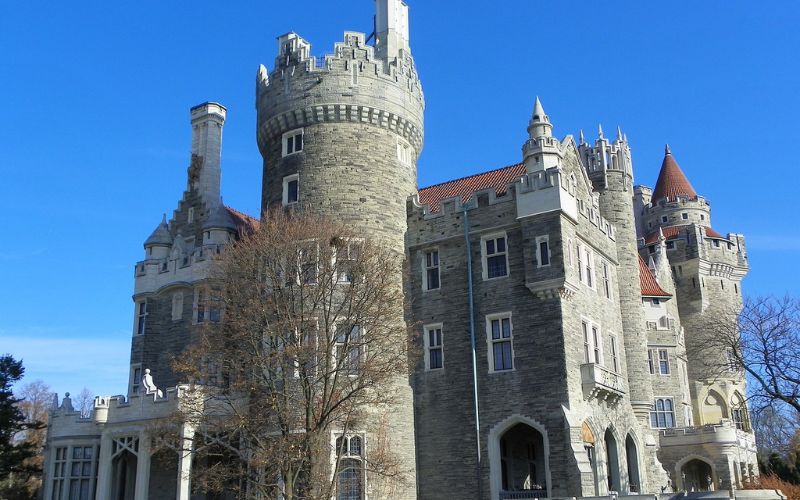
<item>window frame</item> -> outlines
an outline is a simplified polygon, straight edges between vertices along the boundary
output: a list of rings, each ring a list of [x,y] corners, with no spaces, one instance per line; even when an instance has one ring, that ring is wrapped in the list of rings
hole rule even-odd
[[[180,321],[183,315],[184,295],[183,291],[177,291],[172,293],[171,308],[171,321]]]
[[[295,129],[283,133],[281,143],[282,153],[282,157],[290,156],[302,152],[304,149],[305,144],[304,135],[304,130],[302,127]],[[296,139],[299,135],[300,139],[300,148],[296,148]],[[291,139],[292,145],[291,151],[289,151],[289,139]]]
[[[443,323],[432,323],[423,326],[424,363],[425,371],[436,371],[444,369],[443,331]],[[439,353],[439,366],[432,366],[431,352],[438,349]],[[431,345],[430,341],[430,333],[433,331],[435,336],[438,331],[438,345]]]
[[[422,251],[422,284],[423,292],[426,292],[441,289],[441,261],[439,249],[438,247],[434,247]],[[436,286],[431,288],[431,281],[428,273],[435,269],[436,271]],[[431,266],[430,261],[435,259],[435,264]],[[429,254],[431,257],[434,253],[436,256],[429,260]]]
[[[334,247],[333,258],[333,267],[336,273],[336,282],[342,284],[348,284],[352,283],[352,276],[347,276],[347,272],[343,273],[339,266],[340,265],[339,260],[351,262],[354,262],[358,260],[358,254],[355,258],[351,255],[352,251],[351,247],[354,243],[360,246],[359,253],[364,251],[365,240],[362,238],[349,238],[347,239],[342,239],[344,246],[347,250],[347,258],[340,258],[340,246]]]
[[[537,266],[537,268],[547,267],[551,267],[552,257],[552,251],[549,244],[549,235],[542,235],[535,238]],[[542,244],[545,248],[547,250],[546,257],[547,262],[543,264],[542,253]]]
[[[140,394],[141,390],[143,371],[141,363],[135,363],[130,365],[130,373],[129,377],[130,382],[129,387],[129,395],[136,395]]]
[[[333,349],[333,356],[334,370],[338,372],[340,370],[349,377],[355,377],[359,376],[366,356],[364,340],[366,329],[361,325],[356,324],[352,325],[343,325],[335,325]],[[340,341],[339,327],[350,327],[349,333],[345,333],[344,340]],[[353,344],[353,332],[358,328],[358,334]],[[347,357],[340,363],[342,353]],[[351,366],[352,362],[356,366]],[[340,348],[343,349],[340,353]]]
[[[337,500],[340,498],[339,494],[339,475],[343,472],[340,464],[344,461],[351,461],[359,463],[359,471],[358,475],[360,483],[359,497],[365,500],[367,491],[367,476],[366,472],[367,448],[367,441],[365,433],[355,432],[341,433],[343,432],[334,432],[331,436],[331,445],[332,453],[331,460],[332,469],[334,476],[334,489],[332,500]],[[360,448],[358,454],[353,454],[351,439],[358,438]],[[347,443],[346,447],[342,447],[338,444],[340,439]],[[346,448],[344,453],[341,452],[342,448]]]
[[[299,187],[299,173],[295,173],[290,175],[284,176],[282,182],[282,206],[286,207],[298,204],[300,200]],[[296,183],[295,201],[290,201],[289,198],[290,193],[289,191],[289,187],[292,182]]]
[[[485,318],[486,326],[487,356],[489,374],[498,373],[512,372],[516,370],[513,340],[513,320],[511,311],[497,313],[487,314]],[[508,343],[510,350],[510,368],[505,368],[497,369],[495,362],[494,346],[501,343]],[[493,339],[492,332],[492,321],[499,320],[500,336],[498,339]],[[508,319],[509,333],[509,337],[503,337],[503,327],[502,320]]]
[[[485,235],[481,237],[482,276],[484,281],[506,278],[510,275],[508,252],[508,237],[506,232],[498,232]],[[489,259],[503,256],[505,264],[505,274],[489,277]],[[497,243],[501,238],[503,241],[504,250],[499,252]],[[488,245],[491,241],[495,251],[490,255],[488,252]]]
[[[147,297],[142,299],[136,300],[135,317],[135,323],[134,336],[142,336],[146,333],[147,317],[149,314]]]
[[[674,398],[670,396],[659,396],[654,398],[653,406],[650,412],[650,427],[653,429],[662,429],[675,428],[677,424],[675,417],[675,409]],[[659,414],[662,414],[664,418],[664,426],[657,425],[660,423],[658,418]],[[667,415],[671,415],[671,421],[672,425],[667,425]],[[658,409],[658,402],[662,402],[662,408]],[[669,402],[670,408],[668,411],[666,408],[666,403]],[[653,425],[655,416],[655,425]]]

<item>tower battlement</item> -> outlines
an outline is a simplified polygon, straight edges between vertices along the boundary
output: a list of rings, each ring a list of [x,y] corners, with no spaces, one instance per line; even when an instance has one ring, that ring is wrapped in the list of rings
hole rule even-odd
[[[372,124],[395,132],[414,148],[414,157],[418,156],[422,149],[424,97],[414,62],[409,51],[401,49],[395,58],[376,57],[376,48],[367,44],[364,33],[344,32],[344,41],[336,43],[332,54],[317,58],[311,54],[311,44],[295,33],[289,33],[278,38],[278,54],[271,74],[263,65],[259,68],[257,80],[258,140],[263,155],[265,140],[288,131],[317,123],[332,122],[350,122]]]

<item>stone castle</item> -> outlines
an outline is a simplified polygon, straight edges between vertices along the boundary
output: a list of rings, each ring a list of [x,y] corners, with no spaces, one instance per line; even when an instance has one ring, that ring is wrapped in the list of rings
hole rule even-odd
[[[411,270],[406,284],[412,324],[419,324],[419,357],[396,388],[401,402],[393,421],[392,447],[416,475],[394,499],[481,498],[490,500],[652,494],[686,491],[733,490],[758,473],[741,372],[710,373],[696,333],[716,308],[738,306],[748,263],[743,235],[712,230],[709,202],[695,191],[667,146],[655,189],[634,185],[630,145],[619,128],[613,141],[600,130],[595,141],[553,136],[553,124],[537,97],[519,163],[418,190],[416,162],[422,149],[424,98],[409,44],[408,11],[402,0],[378,0],[373,45],[363,33],[347,32],[329,56],[313,57],[310,44],[293,32],[280,37],[273,70],[260,66],[256,81],[257,141],[263,160],[262,210],[302,205],[345,222],[403,252]],[[67,396],[52,410],[46,454],[45,499],[212,498],[191,489],[192,452],[163,450],[150,432],[153,423],[174,415],[185,390],[169,365],[191,341],[199,325],[219,319],[219,311],[205,301],[211,261],[228,244],[259,221],[223,204],[220,195],[222,130],[227,110],[218,103],[207,103],[191,108],[192,146],[186,189],[170,219],[164,218],[144,244],[145,258],[136,264],[130,373],[126,395],[97,397],[91,416],[80,416]],[[364,470],[336,495],[342,499],[378,499]],[[200,430],[185,423],[180,434],[188,444]],[[367,436],[356,460],[371,453]]]

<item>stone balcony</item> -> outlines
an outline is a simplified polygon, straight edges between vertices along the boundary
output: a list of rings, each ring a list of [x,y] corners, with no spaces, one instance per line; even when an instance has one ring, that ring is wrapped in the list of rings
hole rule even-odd
[[[612,403],[616,403],[626,393],[622,376],[597,363],[586,363],[581,365],[581,376],[584,395],[587,399],[596,398],[602,400],[607,400]]]
[[[734,445],[744,449],[755,449],[755,439],[753,434],[737,428],[730,419],[723,419],[719,424],[665,429],[660,432],[660,439],[662,446],[683,446],[695,444],[723,444]]]

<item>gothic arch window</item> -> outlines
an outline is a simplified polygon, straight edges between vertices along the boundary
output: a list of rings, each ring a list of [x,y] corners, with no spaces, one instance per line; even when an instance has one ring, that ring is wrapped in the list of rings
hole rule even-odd
[[[744,398],[737,392],[735,392],[731,402],[731,413],[732,419],[736,428],[745,431],[750,431],[749,416]]]
[[[341,436],[336,439],[336,450],[338,466],[336,476],[336,500],[362,500],[364,497],[364,446],[363,437],[355,435],[350,435],[346,436]]]

